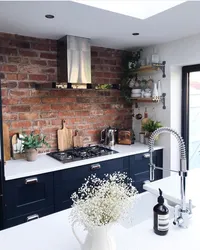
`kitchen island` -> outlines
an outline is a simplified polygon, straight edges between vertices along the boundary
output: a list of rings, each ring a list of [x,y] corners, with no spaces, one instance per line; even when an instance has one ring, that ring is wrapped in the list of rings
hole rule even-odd
[[[154,234],[152,228],[153,221],[152,208],[156,201],[154,196],[147,192],[142,194],[138,195],[137,208],[133,213],[136,218],[141,217],[141,220],[131,227],[119,225],[114,225],[112,229],[113,236],[116,242],[117,250],[160,250],[158,249],[167,250],[171,249],[173,250],[177,249],[186,250],[190,249],[195,250],[199,250],[200,243],[199,230],[200,216],[198,212],[200,208],[196,207],[194,210],[190,225],[188,229],[182,229],[173,225],[171,219],[169,233],[165,236],[159,236]],[[73,234],[71,229],[71,225],[69,221],[69,216],[71,209],[68,209],[63,211],[14,227],[4,230],[0,232],[0,249],[5,250],[64,250],[81,250],[80,246]],[[82,228],[78,229],[78,233],[83,242],[86,234]],[[152,202],[150,202],[149,194],[152,198]],[[148,218],[145,217],[148,213]]]

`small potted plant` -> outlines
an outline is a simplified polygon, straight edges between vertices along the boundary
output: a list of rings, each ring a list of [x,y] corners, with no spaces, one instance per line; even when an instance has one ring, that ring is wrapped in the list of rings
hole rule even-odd
[[[50,147],[46,140],[45,141],[46,136],[37,134],[35,136],[34,132],[31,132],[30,135],[28,135],[24,132],[22,133],[23,137],[19,139],[22,141],[23,152],[25,152],[26,157],[27,161],[35,161],[37,159],[37,155],[38,153],[37,149],[42,147],[43,145],[47,145],[45,146]]]
[[[160,122],[158,121],[156,121],[149,119],[147,123],[146,121],[145,125],[144,123],[142,127],[145,132],[145,141],[147,145],[148,143],[148,141],[152,133],[159,128],[163,127],[162,126]]]

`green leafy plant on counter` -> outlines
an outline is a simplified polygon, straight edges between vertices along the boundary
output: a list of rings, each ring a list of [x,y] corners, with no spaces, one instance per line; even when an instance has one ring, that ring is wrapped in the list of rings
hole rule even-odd
[[[147,123],[145,123],[142,127],[144,131],[149,133],[150,134],[152,133],[157,129],[162,127],[162,124],[158,121],[152,121],[154,120],[149,119]]]
[[[41,134],[36,134],[35,136],[34,132],[31,132],[30,135],[28,135],[24,132],[22,132],[22,134],[23,138],[19,138],[22,142],[23,150],[24,152],[29,149],[35,149],[40,148],[44,145],[46,145],[49,149],[50,145],[46,142],[46,136],[45,136]]]

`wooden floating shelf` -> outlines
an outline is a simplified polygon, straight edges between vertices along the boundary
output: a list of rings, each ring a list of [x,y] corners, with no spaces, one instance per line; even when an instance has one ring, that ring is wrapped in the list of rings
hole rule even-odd
[[[136,108],[138,107],[138,103],[157,103],[161,102],[163,105],[163,109],[166,109],[165,101],[166,95],[166,93],[163,93],[161,97],[155,99],[151,97],[149,98],[141,98],[143,97],[131,98],[131,99],[135,104]]]
[[[146,73],[152,73],[152,72],[161,70],[163,74],[164,75],[162,75],[164,79],[166,77],[165,70],[166,61],[161,62],[163,63],[157,63],[159,64],[154,63],[150,65],[142,66],[140,66],[140,68],[133,70],[135,69],[131,70],[130,70],[129,74],[133,74]]]
[[[133,101],[138,102],[145,102],[152,103],[156,103],[160,101],[159,99],[147,98],[131,98]]]

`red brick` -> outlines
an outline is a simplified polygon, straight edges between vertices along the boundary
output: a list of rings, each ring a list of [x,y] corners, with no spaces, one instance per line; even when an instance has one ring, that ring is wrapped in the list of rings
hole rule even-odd
[[[31,48],[35,50],[48,51],[50,50],[50,45],[45,43],[46,44],[42,44],[32,43],[31,46]]]
[[[37,52],[29,50],[21,50],[20,49],[19,54],[26,57],[37,57],[38,56]]]
[[[57,112],[41,112],[40,115],[41,118],[56,118],[57,116]]]
[[[18,114],[7,113],[3,113],[3,120],[6,121],[14,120],[18,120]]]
[[[3,114],[10,111],[10,107],[7,105],[2,105],[2,112]]]
[[[76,110],[75,115],[79,117],[85,116],[89,116],[90,114],[90,112],[88,111],[77,111]]]
[[[48,81],[55,81],[56,83],[57,79],[57,75],[48,75]]]
[[[65,97],[60,97],[59,99],[58,97],[58,102],[61,103],[71,103],[76,102],[76,98],[74,97],[75,98]]]
[[[23,81],[18,83],[18,88],[35,88],[35,83],[33,82],[25,82]]]
[[[31,111],[50,111],[51,109],[51,105],[49,104],[42,104],[38,105],[32,105],[31,107]]]
[[[30,60],[30,63],[33,64],[37,65],[46,66],[47,65],[47,61],[45,60]]]
[[[7,97],[8,95],[8,90],[6,89],[2,89],[1,92],[2,97]]]
[[[38,113],[32,113],[28,112],[30,113],[20,113],[19,116],[19,120],[27,120],[31,121],[37,119],[38,119],[39,116]]]
[[[0,47],[0,54],[8,55],[13,56],[17,56],[18,54],[18,53],[17,49],[13,48],[10,48]]]
[[[18,128],[22,130],[24,129],[22,128],[30,128],[31,126],[31,122],[29,121],[13,121],[15,122],[11,122],[11,126],[13,129]]]
[[[15,105],[19,103],[20,99],[18,98],[13,98],[9,97],[11,98],[2,98],[2,104],[5,105]]]
[[[4,88],[8,88],[8,89],[12,88],[16,88],[17,86],[17,82],[13,81],[8,82],[8,81],[4,82],[1,82],[1,87]]]
[[[25,89],[21,90],[23,89],[13,89],[9,90],[9,95],[12,97],[25,97],[26,95],[26,97],[30,96],[30,90]]]
[[[22,104],[37,104],[41,103],[41,98],[37,97],[30,97],[26,98],[21,98],[20,101]]]
[[[42,128],[42,132],[46,135],[47,134],[52,134],[52,133],[56,134],[57,130],[56,128]]]
[[[30,110],[30,106],[28,105],[14,105],[16,106],[11,106],[10,108],[11,112],[29,112]]]
[[[17,76],[19,81],[20,80],[27,80],[28,79],[28,75],[26,74],[19,74]]]
[[[35,74],[31,75],[29,75],[29,79],[31,80],[40,81],[46,81],[47,79],[47,75],[45,75],[39,74],[41,75],[37,74],[33,75]]]
[[[53,125],[57,125],[55,126],[59,125],[57,126],[62,126],[62,120],[60,119],[54,119],[56,120],[52,120],[51,123]]]
[[[56,111],[59,110],[57,111],[64,110],[62,111],[66,110],[70,110],[70,106],[69,105],[57,104],[52,104],[51,107],[51,109]]]
[[[4,72],[17,72],[17,66],[15,65],[9,65],[5,64],[1,66],[0,65],[0,70]]]
[[[14,57],[8,57],[8,62],[11,63],[20,63],[21,62],[21,58],[17,56],[12,56]]]
[[[44,68],[43,70],[42,68],[42,73],[48,73],[55,74],[55,70],[57,69],[54,68]]]
[[[43,97],[42,99],[42,103],[45,103],[43,104],[48,103],[52,103],[53,104],[57,102],[58,100],[58,98],[48,97]]]
[[[41,127],[50,125],[50,121],[48,120],[36,120],[38,121],[34,121],[33,124],[34,126]]]
[[[51,59],[57,59],[57,53],[41,53],[40,56],[40,58]]]
[[[42,97],[49,96],[50,95],[50,91],[48,90],[33,90],[35,89],[31,90],[31,96],[37,96],[35,97],[41,96]]]
[[[53,61],[48,61],[48,66],[55,67],[57,67],[57,61],[55,60]]]
[[[17,74],[9,73],[6,74],[6,79],[9,80],[17,80]]]

